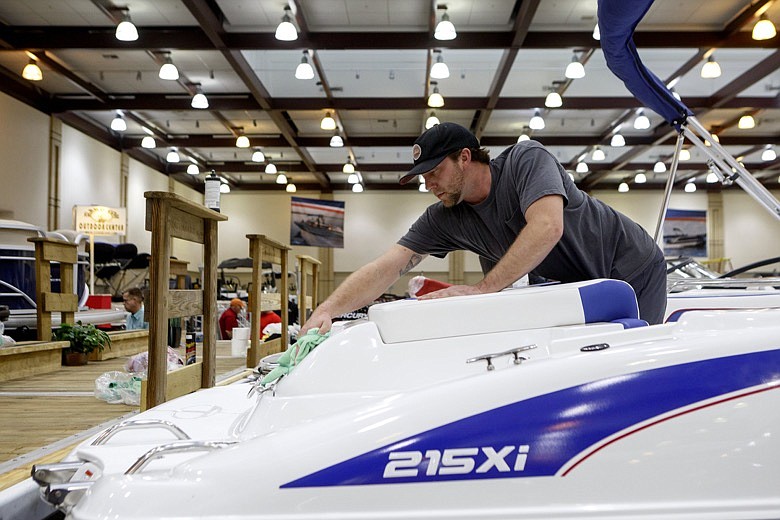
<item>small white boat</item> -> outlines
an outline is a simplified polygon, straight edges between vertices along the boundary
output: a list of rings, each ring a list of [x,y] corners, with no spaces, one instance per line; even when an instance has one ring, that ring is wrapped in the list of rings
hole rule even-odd
[[[81,444],[63,463],[34,468],[45,499],[67,511],[71,520],[209,518],[218,519],[425,518],[754,518],[780,517],[780,414],[780,310],[688,311],[675,323],[642,327],[631,286],[613,279],[516,289],[494,294],[424,301],[406,300],[371,306],[368,319],[349,323],[320,345],[289,375],[264,390],[249,383],[201,391],[158,406]]]
[[[67,241],[71,238],[59,232],[48,232],[37,226],[19,221],[0,219],[0,305],[9,306],[10,314],[8,321],[4,322],[6,333],[21,339],[34,339],[32,332],[37,327],[36,302],[35,258],[34,245],[26,240],[31,237],[49,237]],[[78,255],[78,262],[74,267],[75,291],[79,298],[79,308],[74,319],[83,323],[123,325],[127,314],[123,309],[89,309],[85,307],[89,292],[85,279],[87,275],[88,255],[82,251]],[[59,264],[54,264],[52,272],[52,280],[56,288],[59,283]],[[58,313],[52,313],[52,325],[58,328],[62,316]]]

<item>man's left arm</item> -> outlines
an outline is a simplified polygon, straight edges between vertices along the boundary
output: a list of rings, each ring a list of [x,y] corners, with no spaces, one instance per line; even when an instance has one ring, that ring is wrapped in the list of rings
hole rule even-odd
[[[532,270],[543,261],[560,239],[563,233],[563,198],[559,195],[547,195],[533,202],[525,213],[526,225],[501,259],[495,266],[481,281],[474,285],[456,285],[421,296],[421,300],[463,295],[488,293],[502,290]]]

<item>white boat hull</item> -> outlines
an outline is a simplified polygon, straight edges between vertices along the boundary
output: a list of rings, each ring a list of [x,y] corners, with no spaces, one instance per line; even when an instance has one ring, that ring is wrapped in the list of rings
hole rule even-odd
[[[574,518],[583,519],[654,518],[779,518],[780,446],[780,310],[690,312],[675,323],[626,329],[615,323],[578,323],[496,331],[497,323],[475,322],[476,334],[387,342],[404,334],[396,318],[416,308],[421,321],[442,311],[461,321],[463,305],[473,309],[476,300],[465,297],[429,302],[394,302],[380,306],[367,321],[352,323],[317,348],[270,392],[248,395],[249,383],[208,390],[174,400],[137,416],[137,420],[169,421],[191,438],[180,442],[164,428],[121,431],[102,445],[82,444],[70,458],[89,462],[90,475],[78,474],[71,479],[95,482],[67,511],[73,520],[208,518],[218,519],[425,518]],[[227,443],[208,452],[194,450],[136,463],[150,448],[196,441]],[[517,290],[511,303],[518,314],[534,313],[533,302],[559,294],[571,299],[570,285],[542,297],[535,288]],[[537,347],[517,353],[529,359],[516,364],[512,354],[495,357],[490,371],[485,361],[466,363],[469,358],[533,344]],[[507,295],[479,300],[489,309],[507,309]],[[578,321],[576,308],[568,308],[565,321]],[[563,318],[536,314],[536,323]]]

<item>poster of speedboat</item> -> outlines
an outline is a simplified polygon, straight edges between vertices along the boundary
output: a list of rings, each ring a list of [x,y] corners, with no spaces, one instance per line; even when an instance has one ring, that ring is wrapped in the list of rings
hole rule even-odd
[[[341,201],[336,201],[291,197],[291,219],[290,244],[296,245],[337,248],[344,248],[344,223],[345,203]]]
[[[686,210],[668,209],[663,228],[663,251],[666,256],[682,256],[707,257],[706,210]]]

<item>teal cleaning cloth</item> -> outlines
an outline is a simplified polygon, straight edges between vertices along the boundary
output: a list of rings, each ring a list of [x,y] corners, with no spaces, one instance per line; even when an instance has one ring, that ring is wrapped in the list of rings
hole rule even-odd
[[[313,328],[308,330],[306,334],[302,336],[281,355],[278,362],[279,366],[275,368],[260,381],[264,386],[275,381],[281,377],[288,374],[315,348],[329,337],[330,332],[323,335],[319,334],[317,328]]]

